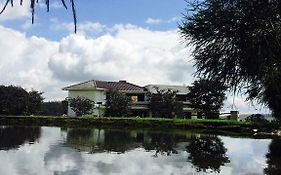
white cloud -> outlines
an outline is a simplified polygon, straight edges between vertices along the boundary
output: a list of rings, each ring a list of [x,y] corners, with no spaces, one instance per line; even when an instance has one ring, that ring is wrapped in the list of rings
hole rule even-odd
[[[77,28],[77,33],[84,34],[87,32],[90,33],[94,33],[98,34],[103,32],[106,28],[106,26],[98,22],[91,22],[88,21],[84,22],[78,23]],[[74,25],[73,22],[69,23],[65,22],[61,22],[56,18],[52,18],[54,19],[51,19],[52,24],[50,27],[51,30],[65,30],[69,32],[69,33],[73,33],[74,29]]]
[[[14,30],[0,27],[0,35],[1,39],[0,44],[0,50],[1,54],[0,61],[0,83],[7,85],[11,84],[15,85],[19,85],[29,89],[33,88],[45,92],[48,98],[58,98],[58,95],[55,95],[52,92],[49,94],[49,91],[53,91],[51,87],[59,85],[58,81],[52,79],[52,72],[48,68],[48,61],[49,57],[58,51],[58,44],[54,42],[46,40],[47,39],[36,37],[32,37],[28,38],[23,34]],[[57,93],[60,94],[60,89],[58,86]],[[54,96],[50,95],[52,93]]]
[[[145,23],[150,24],[159,24],[163,21],[160,19],[148,18],[145,22]]]
[[[125,79],[139,84],[156,83],[174,83],[179,84],[186,83],[190,83],[191,79],[189,75],[193,72],[191,63],[186,60],[188,56],[185,47],[179,43],[179,37],[177,31],[160,32],[147,30],[136,26],[130,26],[118,25],[120,26],[115,26],[116,30],[115,34],[108,34],[95,38],[87,38],[83,35],[70,35],[60,41],[60,49],[58,53],[51,57],[49,64],[50,69],[51,69],[56,77],[63,81],[78,81],[82,79],[101,79],[112,80]]]
[[[58,9],[63,8],[63,4],[62,3],[57,1],[52,1],[54,2],[50,2],[50,8]]]
[[[159,25],[157,24],[168,23],[173,23],[178,21],[182,18],[177,16],[175,17],[173,17],[167,20],[152,18],[148,18],[145,22],[146,24]]]
[[[19,1],[15,1],[14,3],[14,7],[11,7],[10,3],[6,8],[4,12],[0,15],[0,21],[14,20],[17,19],[24,19],[28,17],[30,17],[30,10],[29,6],[28,1],[24,1],[22,6],[19,5]],[[0,9],[2,10],[6,1],[7,0],[0,0]]]

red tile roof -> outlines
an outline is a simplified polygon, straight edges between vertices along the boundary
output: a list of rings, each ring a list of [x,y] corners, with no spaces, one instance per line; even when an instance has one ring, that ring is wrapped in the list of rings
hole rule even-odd
[[[103,81],[94,80],[90,80],[88,81],[87,81],[69,86],[63,88],[63,90],[77,90],[90,89],[94,89],[99,88],[111,90],[126,91],[136,91],[140,92],[144,91],[144,88],[134,84],[126,82],[126,81],[113,82]]]

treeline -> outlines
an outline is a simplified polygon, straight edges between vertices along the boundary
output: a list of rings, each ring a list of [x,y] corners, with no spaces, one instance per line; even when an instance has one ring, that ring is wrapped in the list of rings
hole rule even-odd
[[[51,101],[49,102],[43,102],[41,106],[41,108],[38,114],[38,115],[49,116],[60,116],[64,114],[67,114],[67,101]]]
[[[7,86],[1,85],[0,88],[0,115],[36,115],[55,116],[59,116],[67,113],[67,102],[61,101],[43,102],[44,99],[42,95],[44,93],[35,90],[27,91],[23,88],[19,86],[11,86],[13,85]]]
[[[0,88],[0,115],[28,115],[37,113],[40,109],[44,99],[42,96],[43,92],[40,92],[35,90],[27,91],[21,87],[17,86],[7,86],[1,85]]]

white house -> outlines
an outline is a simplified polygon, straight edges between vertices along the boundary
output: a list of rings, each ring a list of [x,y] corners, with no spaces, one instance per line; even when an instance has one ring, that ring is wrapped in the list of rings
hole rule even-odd
[[[166,85],[162,85],[152,84],[142,87],[128,82],[124,80],[121,80],[117,82],[106,81],[92,80],[87,81],[68,86],[63,88],[63,90],[68,91],[68,97],[73,98],[78,97],[84,97],[94,101],[98,105],[93,111],[93,115],[99,116],[103,116],[105,111],[105,105],[107,93],[110,90],[114,90],[125,93],[126,95],[130,97],[131,101],[131,108],[132,116],[151,116],[151,112],[149,109],[149,102],[147,96],[146,97],[147,92],[156,93],[156,89],[163,90],[169,89],[177,92],[176,96],[178,100],[183,103],[183,111],[188,115],[192,115],[189,113],[193,110],[189,107],[189,103],[187,98],[187,94],[189,91],[187,86]],[[76,116],[75,112],[68,106],[68,116]]]
[[[68,97],[73,98],[80,97],[84,97],[94,101],[97,105],[98,106],[97,108],[93,110],[93,115],[100,116],[104,114],[105,109],[106,95],[109,90],[114,90],[125,93],[128,97],[129,96],[134,103],[137,104],[139,103],[140,105],[131,106],[135,112],[148,110],[148,108],[141,105],[145,100],[145,93],[144,88],[127,82],[123,80],[121,80],[118,82],[101,81],[95,80],[90,80],[88,81],[68,86],[62,89],[68,91]],[[71,109],[68,105],[68,115],[71,116],[75,116],[75,112],[71,110]]]

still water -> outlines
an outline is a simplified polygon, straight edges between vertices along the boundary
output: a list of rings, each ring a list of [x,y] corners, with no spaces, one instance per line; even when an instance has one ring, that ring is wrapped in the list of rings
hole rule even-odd
[[[277,139],[236,138],[232,137],[216,135],[205,135],[187,131],[161,131],[137,129],[136,130],[98,129],[93,128],[89,129],[46,127],[22,127],[0,126],[0,175],[86,175],[97,174],[108,175],[112,174],[117,175],[171,175],[212,174],[235,175],[252,175],[265,174],[276,175],[281,174],[281,140]]]

